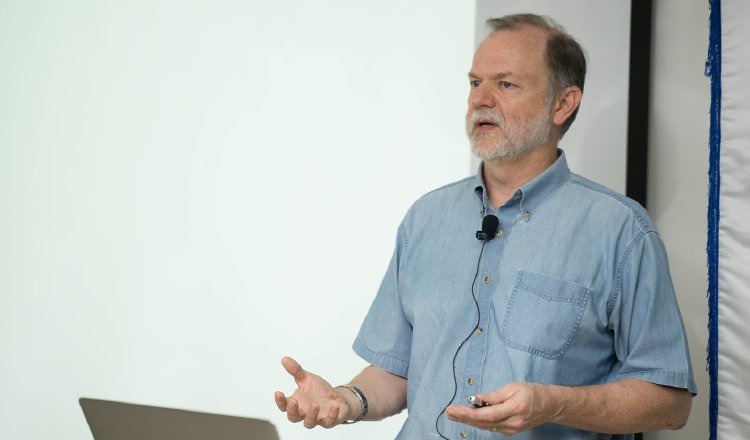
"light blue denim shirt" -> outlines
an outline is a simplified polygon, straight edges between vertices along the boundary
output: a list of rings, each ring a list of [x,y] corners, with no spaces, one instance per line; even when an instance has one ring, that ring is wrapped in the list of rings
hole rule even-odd
[[[521,188],[496,212],[488,201],[480,173],[426,194],[412,206],[399,227],[396,249],[381,286],[352,348],[369,363],[408,379],[408,417],[397,439],[403,440],[437,438],[436,419],[454,395],[453,358],[462,341],[471,335],[455,357],[457,390],[453,404],[464,404],[472,393],[492,391],[512,382],[533,382],[573,386],[606,383],[632,377],[696,392],[690,364],[686,335],[676,300],[663,244],[646,212],[636,203],[570,171],[563,152],[549,169]],[[516,436],[512,439],[629,439],[632,435],[602,435],[548,423]],[[451,439],[497,439],[503,436],[449,421],[444,414],[437,420],[442,434]],[[501,226],[495,238],[487,242],[478,263],[483,244],[474,237],[485,213],[498,215]],[[478,268],[475,288],[478,311],[470,290]]]

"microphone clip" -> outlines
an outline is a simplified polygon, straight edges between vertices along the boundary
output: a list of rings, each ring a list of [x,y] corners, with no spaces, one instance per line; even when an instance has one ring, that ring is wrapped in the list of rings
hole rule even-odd
[[[483,231],[479,230],[481,231],[476,231],[475,237],[476,235],[477,240],[484,241],[491,239],[491,238],[487,232]]]
[[[499,226],[499,220],[497,216],[490,214],[483,217],[482,225],[482,229],[476,232],[475,236],[478,240],[483,241],[487,241],[492,239],[496,234],[498,230]]]

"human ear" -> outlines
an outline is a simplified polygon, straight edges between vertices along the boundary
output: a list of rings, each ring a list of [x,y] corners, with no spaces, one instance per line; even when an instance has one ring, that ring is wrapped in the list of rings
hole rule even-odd
[[[569,86],[563,90],[563,92],[556,98],[555,103],[553,117],[553,123],[556,125],[561,126],[579,106],[582,96],[582,92],[580,88],[576,86]]]

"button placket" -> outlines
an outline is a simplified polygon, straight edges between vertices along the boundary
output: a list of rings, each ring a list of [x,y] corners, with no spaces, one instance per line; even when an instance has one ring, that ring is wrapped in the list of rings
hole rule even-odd
[[[463,379],[459,384],[458,394],[464,402],[470,395],[475,394],[481,390],[481,380],[487,349],[488,338],[483,334],[491,319],[491,299],[497,283],[496,278],[498,268],[505,242],[492,240],[485,243],[480,264],[480,280],[475,286],[475,293],[480,312],[480,320],[467,343],[466,360],[462,375]],[[504,232],[498,231],[495,236],[502,236]],[[470,432],[466,434],[473,437]]]

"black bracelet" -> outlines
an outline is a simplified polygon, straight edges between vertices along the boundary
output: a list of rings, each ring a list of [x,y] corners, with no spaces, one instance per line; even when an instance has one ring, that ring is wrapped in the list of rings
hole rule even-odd
[[[350,385],[340,385],[335,388],[344,388],[349,390],[356,395],[360,402],[361,408],[361,412],[358,417],[354,420],[347,420],[341,423],[346,424],[352,424],[360,421],[364,419],[368,412],[368,402],[363,392],[357,387]]]

